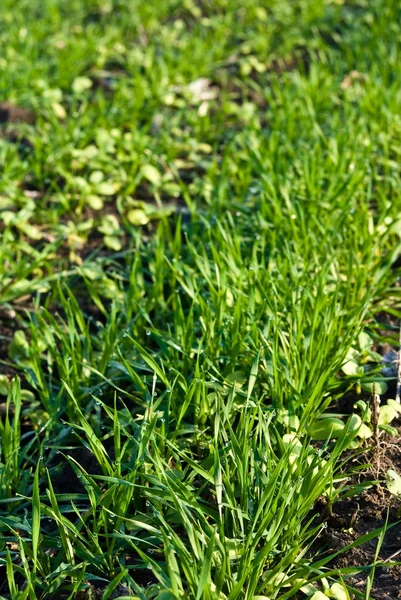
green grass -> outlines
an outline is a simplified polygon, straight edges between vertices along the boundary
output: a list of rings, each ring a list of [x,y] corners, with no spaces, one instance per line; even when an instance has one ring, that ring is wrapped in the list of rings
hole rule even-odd
[[[115,598],[133,595],[141,599],[268,600],[312,597],[322,581],[345,581],[355,570],[331,571],[329,556],[315,555],[313,543],[322,529],[313,506],[324,495],[330,505],[343,493],[344,455],[356,433],[350,421],[338,439],[311,445],[310,430],[325,410],[334,411],[337,399],[355,386],[355,377],[345,377],[340,368],[361,331],[369,331],[376,341],[391,341],[391,325],[384,336],[379,314],[401,315],[399,272],[391,267],[400,253],[400,48],[399,5],[391,1],[213,1],[45,0],[39,3],[2,1],[0,8],[0,90],[4,100],[35,112],[36,124],[5,123],[0,138],[0,266],[1,346],[8,350],[1,362],[4,374],[14,368],[22,382],[3,374],[0,385],[4,408],[0,415],[0,598],[36,599],[92,597]]]

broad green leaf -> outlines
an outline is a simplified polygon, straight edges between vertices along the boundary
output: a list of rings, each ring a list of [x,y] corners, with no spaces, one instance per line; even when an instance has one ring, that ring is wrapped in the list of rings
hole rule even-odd
[[[96,186],[96,191],[99,195],[104,196],[112,196],[117,193],[120,187],[121,186],[117,183],[109,182],[105,181],[107,182],[103,182]]]
[[[368,404],[364,401],[362,400],[358,400],[355,404],[354,402],[353,408],[358,409],[356,408],[360,409],[362,414],[364,414],[368,408]]]
[[[7,375],[0,375],[0,395],[7,396],[11,386],[11,383]]]
[[[366,355],[370,362],[382,363],[382,358],[383,358],[379,353],[372,351],[368,350],[370,351],[366,351]]]
[[[354,375],[362,374],[364,372],[363,367],[359,365],[359,363],[352,359],[344,363],[341,368],[344,373],[351,376]]]
[[[401,413],[401,404],[392,399],[388,399],[387,401],[387,405],[389,406],[398,413]]]
[[[363,332],[361,332],[358,337],[358,342],[361,349],[362,350],[367,350],[371,348],[373,344],[373,340],[372,339],[367,333]]]
[[[129,210],[127,214],[127,218],[130,223],[135,226],[145,225],[150,222],[150,218],[143,209],[142,209],[136,208],[138,209],[133,209]]]
[[[83,76],[82,76],[75,79],[72,84],[72,89],[75,93],[79,94],[91,88],[93,84],[92,80],[87,77]]]
[[[335,417],[330,417],[328,418],[324,418],[313,423],[309,430],[309,434],[313,440],[320,440],[322,441],[330,439],[334,439],[340,436],[345,427],[344,422],[339,419]]]
[[[363,367],[360,366],[359,362],[361,357],[359,352],[355,349],[351,348],[347,353],[345,360],[341,368],[343,372],[347,375],[355,375],[364,372]]]
[[[327,600],[328,596],[326,596],[323,592],[319,591],[315,592],[308,600]]]
[[[362,419],[359,415],[353,414],[350,418],[348,422],[348,428],[349,432],[353,432],[357,430],[361,427],[362,423]]]
[[[52,102],[51,107],[53,110],[56,116],[60,119],[65,119],[67,115],[67,113],[64,107],[61,103],[57,102]]]
[[[376,392],[378,395],[382,395],[386,393],[388,386],[386,382],[382,381],[379,381],[375,382],[375,388]],[[374,387],[373,382],[362,382],[361,386],[363,390],[368,392],[373,393],[373,389]]]
[[[284,435],[282,439],[284,446],[291,449],[290,453],[296,456],[300,456],[303,447],[301,442],[295,433],[289,433]]]
[[[344,587],[344,586],[339,583],[335,583],[330,587],[328,596],[334,600],[349,600],[349,595],[347,591]]]
[[[98,228],[99,231],[105,235],[111,236],[120,234],[121,229],[119,221],[115,215],[106,215],[102,217],[101,223]]]
[[[89,177],[89,181],[94,184],[100,184],[104,179],[105,175],[103,171],[99,170],[96,170],[92,172]]]
[[[106,246],[111,249],[117,251],[121,250],[122,246],[122,242],[120,237],[107,235],[103,238]]]
[[[397,411],[390,405],[388,404],[380,407],[379,418],[379,425],[387,425],[391,423],[397,416]]]
[[[391,469],[389,469],[386,474],[386,481],[387,487],[390,493],[399,499],[401,499],[401,478],[399,474],[395,471]]]
[[[397,234],[397,235],[401,237],[401,220],[396,220],[391,226],[390,231]]]
[[[286,427],[295,431],[298,431],[300,422],[298,416],[294,414],[290,414],[288,410],[281,410],[278,414],[276,419]]]
[[[367,424],[363,423],[362,424],[359,429],[357,434],[359,438],[363,439],[367,439],[371,437],[372,437],[373,433],[372,431]]]
[[[104,205],[104,201],[103,200],[100,196],[92,194],[91,194],[87,196],[86,200],[89,206],[94,210],[100,210],[102,209]]]
[[[159,186],[161,183],[161,175],[157,168],[154,166],[150,164],[146,164],[141,167],[141,169],[142,175],[151,183],[156,186]]]

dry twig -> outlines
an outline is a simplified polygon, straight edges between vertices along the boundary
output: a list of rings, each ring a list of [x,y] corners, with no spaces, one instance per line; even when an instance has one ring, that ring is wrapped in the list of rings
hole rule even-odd
[[[375,449],[376,463],[377,473],[380,469],[380,451],[379,428],[380,400],[380,396],[376,392],[376,384],[374,381],[373,384],[372,411],[372,421],[374,438],[375,444]]]
[[[396,402],[401,403],[401,323],[400,321],[399,338],[398,360],[397,363],[398,367],[397,372],[397,382],[396,395],[396,399],[395,397]]]

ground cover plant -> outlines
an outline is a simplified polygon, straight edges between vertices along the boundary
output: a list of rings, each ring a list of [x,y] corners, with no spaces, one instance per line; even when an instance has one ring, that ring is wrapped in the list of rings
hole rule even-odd
[[[0,597],[8,599],[105,598],[236,600],[394,598],[398,592],[397,549],[399,545],[399,467],[395,361],[399,334],[401,205],[399,151],[401,127],[399,2],[384,0],[241,0],[80,0],[4,1],[0,5],[0,158]],[[373,546],[373,552],[354,563],[343,561],[344,543],[336,546],[327,534],[340,506],[350,513],[336,529],[353,549]],[[382,510],[375,526],[365,528],[363,504]],[[373,411],[376,394],[382,395],[381,417]],[[395,546],[386,550],[387,535]]]

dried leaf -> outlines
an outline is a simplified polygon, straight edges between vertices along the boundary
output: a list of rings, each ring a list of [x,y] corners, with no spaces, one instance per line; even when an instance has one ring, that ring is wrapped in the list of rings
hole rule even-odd
[[[352,70],[349,74],[346,75],[340,85],[341,89],[345,90],[352,86],[356,81],[364,82],[366,80],[366,76],[356,70]]]

